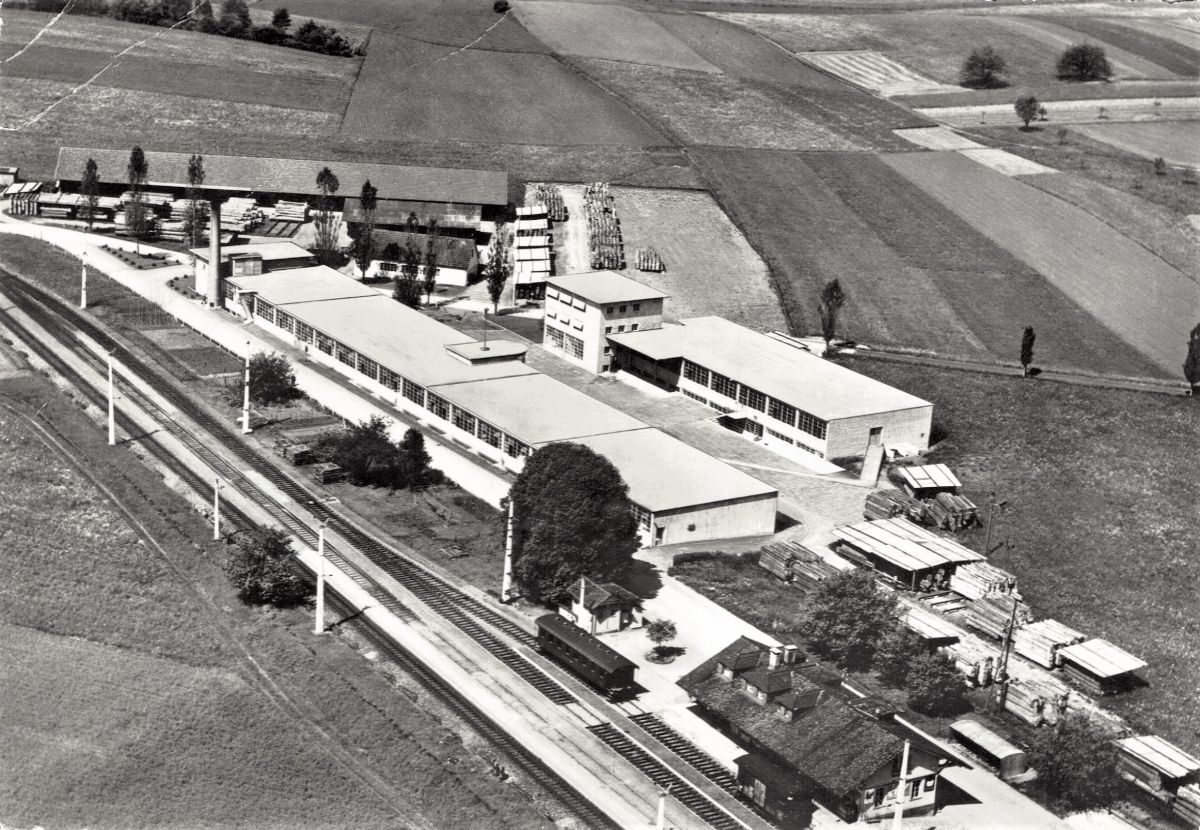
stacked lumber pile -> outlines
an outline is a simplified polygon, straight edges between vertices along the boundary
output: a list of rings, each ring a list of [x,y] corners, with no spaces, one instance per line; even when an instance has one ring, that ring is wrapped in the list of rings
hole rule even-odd
[[[37,198],[37,213],[44,218],[67,219],[73,216],[80,202],[80,196],[76,194],[41,192]]]
[[[986,562],[981,561],[960,564],[950,578],[950,589],[972,600],[992,595],[1011,594],[1015,593],[1016,577],[1009,573]]]
[[[305,202],[292,202],[281,200],[275,204],[273,219],[279,222],[291,222],[302,223],[307,221],[309,205]]]
[[[1015,653],[1031,661],[1047,668],[1054,668],[1062,664],[1058,652],[1061,648],[1085,641],[1084,635],[1054,620],[1049,619],[1030,623],[1017,629],[1012,640]]]
[[[966,634],[953,623],[939,614],[916,604],[903,603],[901,607],[901,621],[928,644],[937,647],[949,646],[961,639]]]
[[[610,195],[608,185],[605,181],[586,185],[584,193],[584,208],[586,220],[591,268],[599,270],[604,269],[619,269],[625,267],[624,252],[620,226],[616,216],[614,198]]]
[[[965,675],[972,685],[983,687],[990,685],[994,679],[994,673],[1000,658],[998,650],[970,634],[964,636],[957,642],[941,650],[951,659],[958,671]]]
[[[759,565],[778,578],[795,585],[804,590],[808,590],[825,579],[837,573],[838,569],[828,563],[817,554],[799,543],[791,542],[778,542],[763,546],[759,560]]]
[[[922,597],[920,601],[929,608],[944,615],[954,614],[965,609],[967,601],[955,592],[947,591],[930,593]]]
[[[1004,692],[1004,705],[1006,709],[1031,725],[1038,726],[1057,723],[1066,711],[1069,691],[1065,685],[1052,680],[1044,681],[1021,678],[1011,680],[1006,686]]]
[[[221,214],[221,224],[222,230],[230,230],[245,231],[257,225],[262,219],[262,213],[254,199],[241,197],[234,197],[229,199],[222,205]]]
[[[977,522],[977,507],[972,501],[954,493],[943,492],[935,495],[934,498],[925,502],[925,511],[927,522],[943,530],[958,531],[971,526]]]
[[[665,271],[665,265],[660,256],[654,248],[646,247],[638,247],[635,253],[635,266],[639,271],[660,272]]]
[[[898,490],[880,490],[869,493],[864,510],[864,517],[869,520],[887,519],[899,516],[919,524],[924,520],[925,506],[918,500]]]
[[[538,183],[535,189],[535,201],[545,206],[548,218],[553,222],[564,222],[567,218],[567,211],[560,188],[551,184]]]
[[[1200,784],[1190,784],[1179,788],[1172,806],[1173,813],[1181,818],[1191,826],[1200,826]]]
[[[967,625],[997,640],[1003,639],[1006,630],[1015,610],[1014,630],[1032,621],[1032,613],[1030,607],[1014,597],[1003,595],[984,597],[970,601],[966,607],[963,619]]]
[[[174,194],[169,192],[151,191],[141,191],[140,196],[140,202],[144,205],[151,209],[156,209],[168,205],[174,201]],[[132,191],[126,191],[119,197],[121,206],[133,201],[133,195]]]
[[[179,199],[171,202],[168,207],[170,212],[168,219],[173,222],[185,222],[190,217],[192,202],[187,199]],[[197,209],[201,216],[207,217],[208,213],[208,202],[204,200],[197,200]]]

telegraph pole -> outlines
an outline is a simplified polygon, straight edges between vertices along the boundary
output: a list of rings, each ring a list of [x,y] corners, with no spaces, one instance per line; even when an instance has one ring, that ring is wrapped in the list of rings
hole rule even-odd
[[[243,407],[242,418],[243,422],[242,429],[242,434],[249,434],[252,432],[250,419],[250,358],[251,343],[248,339],[246,343],[247,348],[245,357]]]
[[[988,516],[983,554],[985,557],[990,555],[993,523],[993,516],[996,509],[1003,510],[1007,504],[1007,499],[997,502],[995,498],[996,494],[994,490],[989,493]]]
[[[325,626],[324,622],[325,600],[325,571],[324,540],[325,529],[328,519],[320,523],[318,530],[316,602],[313,634],[318,636],[324,633]]]
[[[658,791],[658,802],[656,822],[656,830],[665,830],[666,801],[671,787],[660,787]]]
[[[86,256],[86,251],[81,254],[81,280],[80,309],[87,310],[87,279]]]
[[[904,801],[906,794],[909,762],[910,742],[906,739],[903,749],[901,769],[897,792],[897,804],[893,819],[892,830],[902,830],[903,822]]]
[[[219,541],[221,537],[220,530],[220,492],[222,485],[219,478],[214,478],[214,485],[213,520],[213,541]]]
[[[108,373],[108,446],[115,446],[116,442],[115,433],[115,420],[113,363],[112,352],[107,353]]]
[[[506,526],[506,537],[502,584],[500,598],[502,603],[508,603],[517,597],[513,588],[513,573],[512,562],[514,543],[514,503],[510,496],[508,503]]]

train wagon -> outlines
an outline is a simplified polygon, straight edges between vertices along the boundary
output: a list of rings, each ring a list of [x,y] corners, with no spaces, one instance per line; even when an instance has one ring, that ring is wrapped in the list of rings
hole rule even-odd
[[[541,616],[535,621],[537,629],[537,647],[539,651],[550,656],[593,686],[616,699],[628,698],[634,694],[636,665],[590,634],[557,614],[550,613]]]

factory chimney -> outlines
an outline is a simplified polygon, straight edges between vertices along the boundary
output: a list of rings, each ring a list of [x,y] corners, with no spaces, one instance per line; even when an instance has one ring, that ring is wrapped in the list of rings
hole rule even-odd
[[[223,301],[223,274],[221,242],[220,204],[214,197],[209,203],[209,228],[210,246],[206,285],[206,298],[209,306],[220,307]]]

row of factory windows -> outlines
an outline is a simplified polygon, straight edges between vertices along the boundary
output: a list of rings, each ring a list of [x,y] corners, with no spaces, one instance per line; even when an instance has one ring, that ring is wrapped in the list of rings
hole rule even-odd
[[[551,326],[546,326],[546,339],[556,349],[577,359],[583,359],[584,349],[584,344],[583,340]]]
[[[529,446],[508,435],[498,428],[453,404],[416,383],[365,357],[289,314],[258,298],[252,297],[248,304],[259,318],[295,336],[300,342],[311,345],[368,378],[401,395],[446,422],[515,458],[527,457],[533,452]]]
[[[797,428],[819,439],[825,439],[827,430],[827,422],[725,376],[685,359],[683,363],[682,372],[684,378],[703,387],[708,388],[728,399],[735,400],[741,405],[766,414],[771,418],[793,428]],[[710,402],[714,408],[721,408]]]

